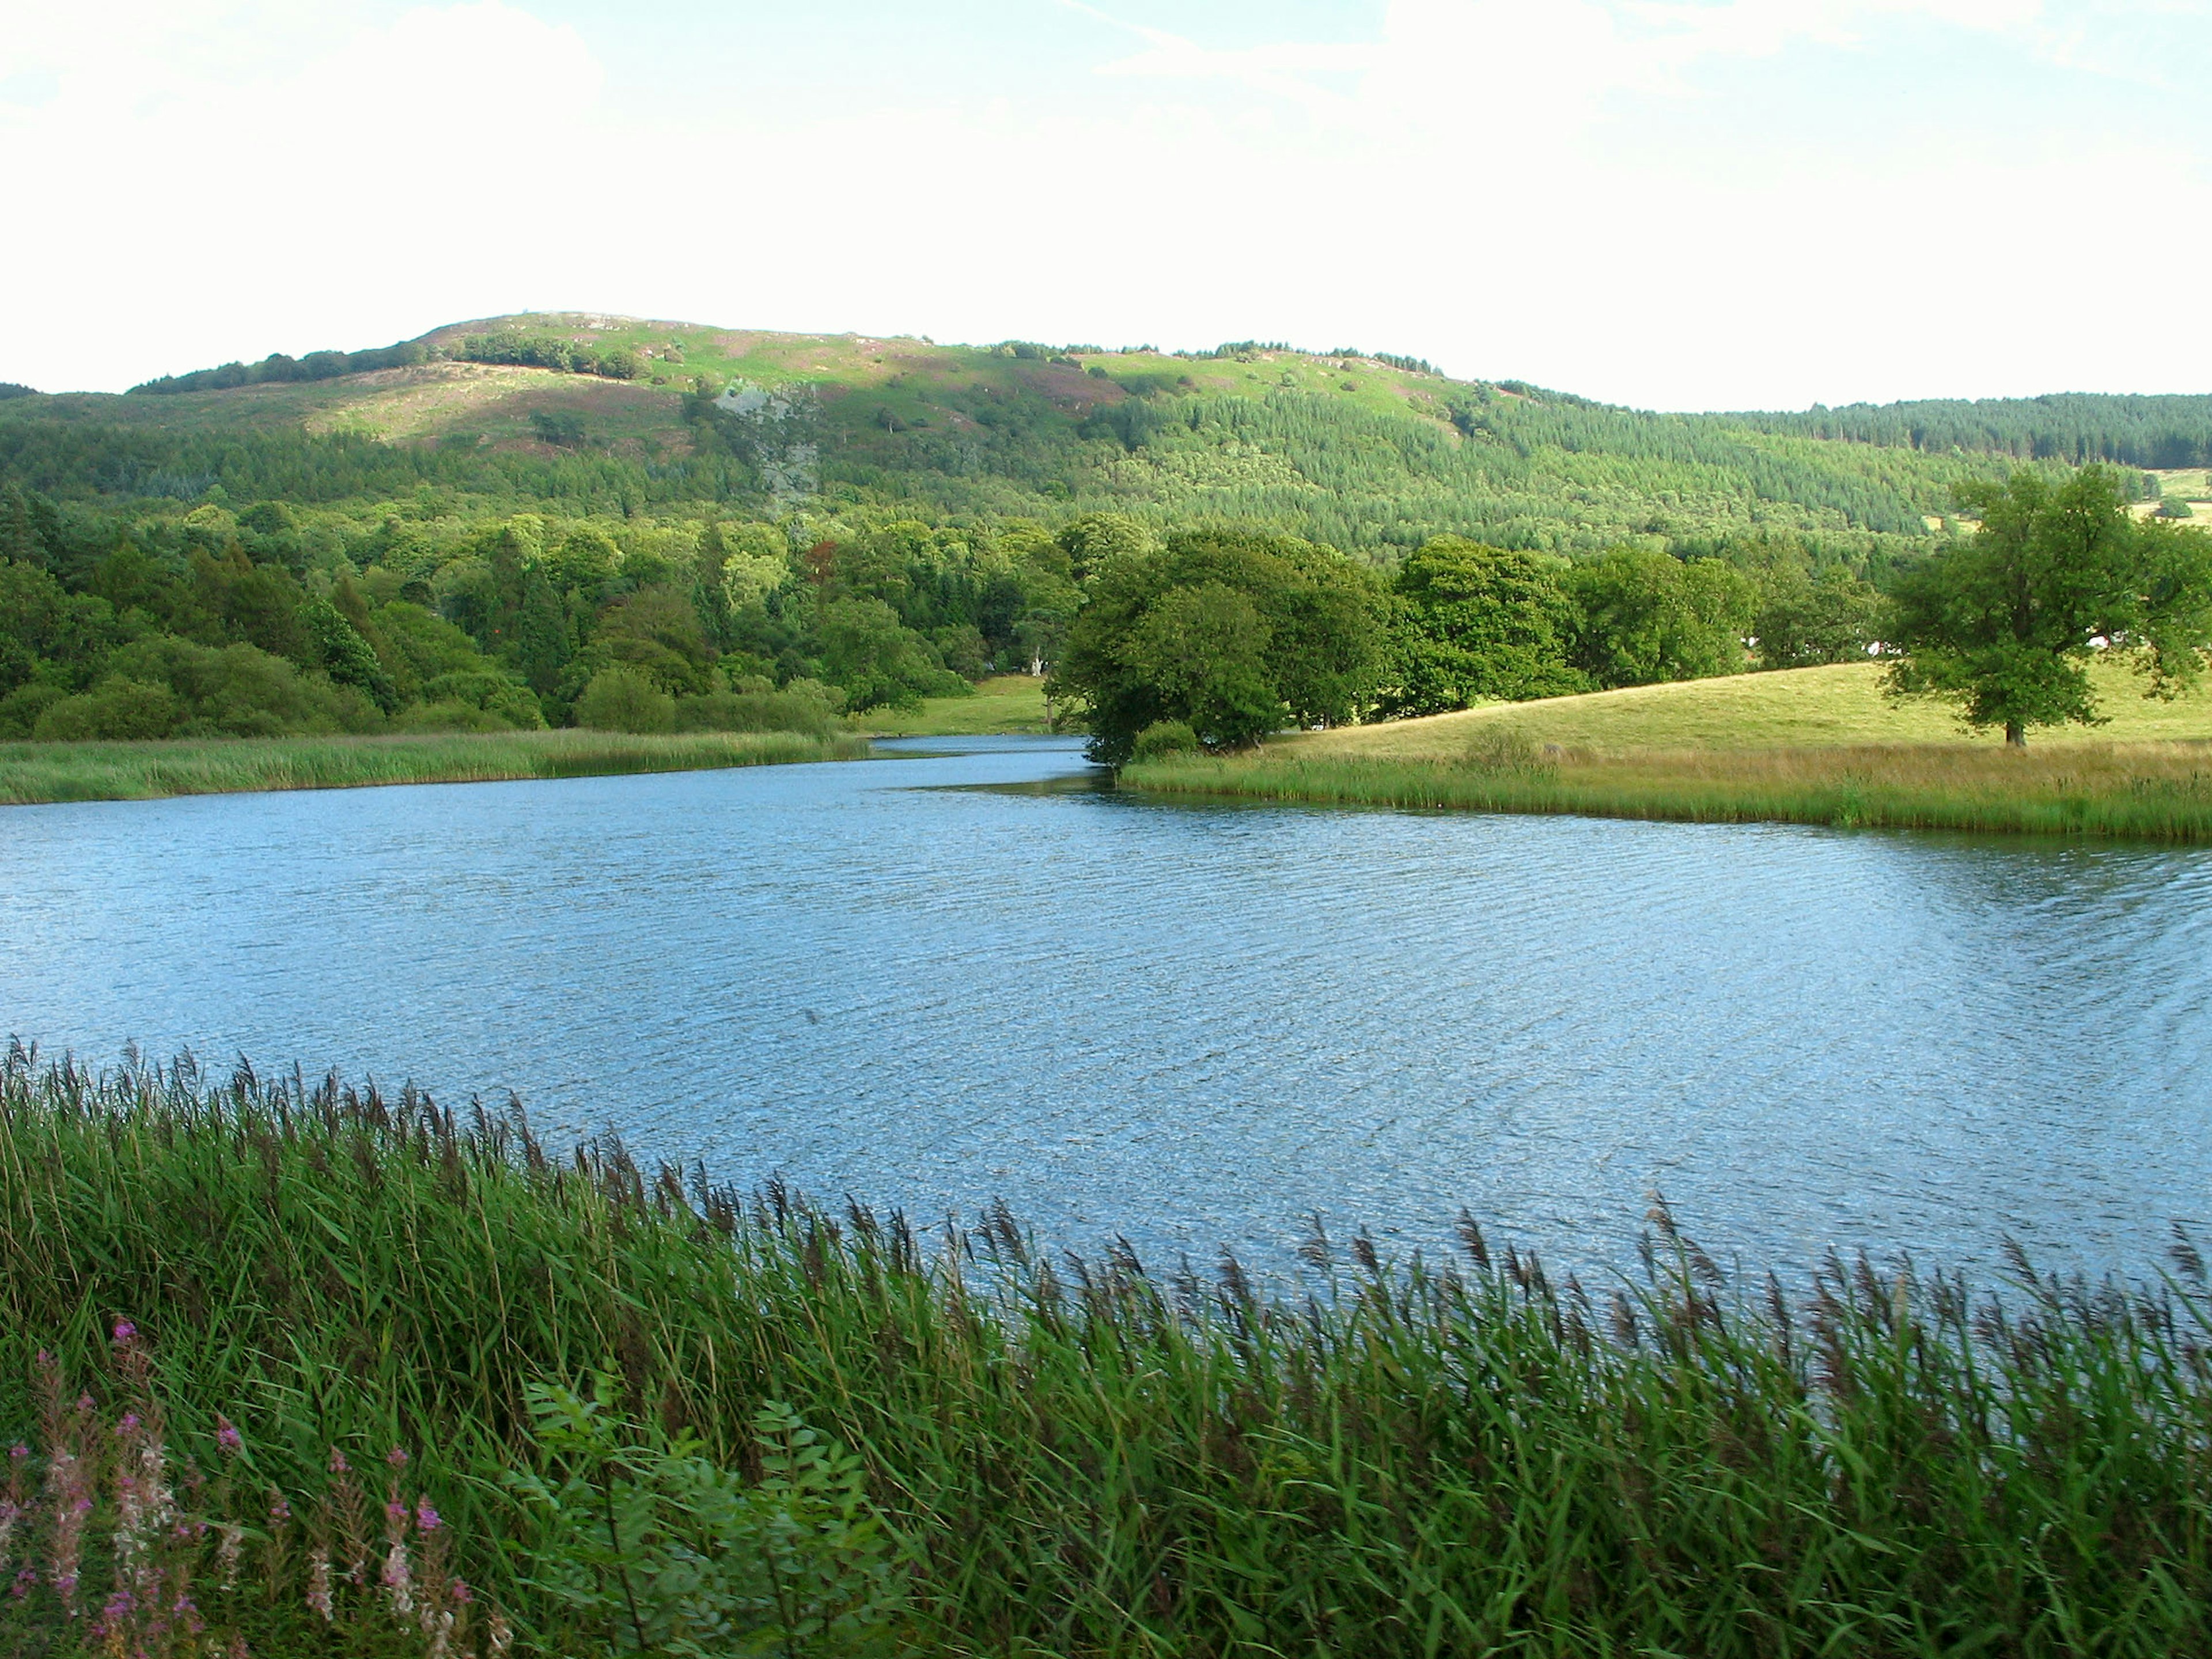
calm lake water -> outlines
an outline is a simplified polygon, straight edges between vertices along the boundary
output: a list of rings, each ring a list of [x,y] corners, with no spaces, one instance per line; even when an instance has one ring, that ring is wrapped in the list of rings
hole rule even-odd
[[[619,1131],[640,1148],[748,1184],[768,1174],[930,1217],[1005,1200],[1051,1241],[1087,1250],[1122,1232],[1152,1261],[1223,1246],[1279,1265],[1310,1211],[1401,1249],[1436,1246],[1462,1204],[1493,1230],[1578,1265],[1625,1264],[1653,1189],[1723,1261],[1802,1269],[1830,1244],[1988,1268],[2008,1233],[2054,1266],[2154,1270],[2173,1221],[2212,1216],[2212,853],[1888,833],[1158,803],[1097,788],[1068,741],[975,738],[872,763],[631,777],[0,809],[0,1030],[104,1062],[125,1048],[421,1085],[452,1102],[518,1091],[544,1132]]]

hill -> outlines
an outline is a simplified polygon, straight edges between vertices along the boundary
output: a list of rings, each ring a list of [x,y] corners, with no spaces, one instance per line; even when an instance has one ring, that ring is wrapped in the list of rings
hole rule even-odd
[[[770,513],[801,504],[904,506],[922,518],[1060,518],[1103,507],[1161,522],[1222,517],[1275,527],[1378,556],[1449,532],[1514,546],[1581,552],[1634,538],[1688,551],[1731,538],[1782,533],[1814,541],[1856,563],[1908,550],[1942,526],[1958,478],[2040,459],[2201,466],[2212,460],[2212,398],[2070,398],[1779,415],[1663,415],[1608,406],[1512,381],[1455,381],[1410,358],[1244,343],[1197,355],[1012,342],[980,348],[902,337],[795,335],[579,313],[536,313],[459,323],[378,351],[276,357],[151,383],[129,394],[27,395],[0,404],[0,473],[50,495],[196,498],[216,483],[233,499],[348,500],[404,495],[422,485],[624,513],[703,501]]]

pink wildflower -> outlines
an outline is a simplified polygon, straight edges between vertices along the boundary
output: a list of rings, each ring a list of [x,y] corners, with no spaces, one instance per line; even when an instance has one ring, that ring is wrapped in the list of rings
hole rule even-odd
[[[125,1344],[134,1340],[137,1334],[136,1325],[127,1320],[119,1322],[113,1327],[113,1340],[118,1344]]]
[[[308,1586],[306,1595],[307,1603],[328,1623],[334,1620],[331,1561],[327,1549],[319,1546],[311,1555]]]
[[[424,1533],[433,1532],[441,1525],[441,1519],[427,1501],[419,1499],[415,1518],[418,1530]]]
[[[235,1455],[243,1449],[241,1433],[224,1416],[217,1415],[216,1444],[225,1456]]]
[[[410,1454],[403,1448],[395,1446],[386,1455],[386,1462],[395,1469],[404,1467],[410,1461]]]
[[[334,1474],[343,1474],[349,1472],[349,1466],[342,1450],[333,1447],[330,1458],[329,1469]]]
[[[472,1591],[465,1581],[456,1578],[452,1583],[452,1597],[457,1603],[466,1604],[472,1602],[474,1599]]]
[[[404,1542],[397,1540],[392,1544],[380,1572],[380,1582],[395,1614],[404,1617],[413,1611],[412,1575]]]

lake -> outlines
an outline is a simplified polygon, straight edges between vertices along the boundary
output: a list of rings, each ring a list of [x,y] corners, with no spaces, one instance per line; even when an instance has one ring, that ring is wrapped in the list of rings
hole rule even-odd
[[[99,1062],[142,1049],[424,1086],[449,1104],[518,1092],[548,1139],[615,1129],[642,1152],[938,1218],[1004,1200],[1050,1242],[1090,1251],[1121,1233],[1156,1267],[1221,1248],[1277,1268],[1316,1212],[1338,1235],[1365,1224],[1388,1251],[1439,1248],[1462,1205],[1492,1232],[1584,1269],[1626,1267],[1652,1191],[1722,1260],[1799,1274],[1829,1246],[1990,1270],[2007,1234],[2054,1267],[2154,1272],[2174,1222],[2212,1215],[2212,854],[2198,850],[1769,826],[1718,826],[1164,802],[1105,789],[1068,739],[951,739],[867,763],[637,776],[0,809],[0,1028]]]

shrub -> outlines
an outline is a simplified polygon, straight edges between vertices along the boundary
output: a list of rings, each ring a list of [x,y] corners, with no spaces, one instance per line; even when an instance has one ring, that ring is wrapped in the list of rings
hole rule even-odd
[[[46,682],[33,682],[18,687],[0,700],[0,738],[22,738],[30,737],[41,716],[48,708],[69,697],[65,688]]]
[[[1189,726],[1182,720],[1164,720],[1146,726],[1134,739],[1133,758],[1139,761],[1155,760],[1172,754],[1194,752],[1200,748],[1199,739]]]
[[[675,700],[661,690],[645,674],[629,665],[617,664],[601,670],[591,680],[575,705],[576,723],[584,727],[643,733],[671,731],[674,726]]]
[[[789,1406],[770,1400],[754,1413],[751,1430],[762,1478],[750,1485],[705,1456],[700,1441],[621,1414],[617,1378],[602,1372],[588,1400],[561,1386],[525,1385],[537,1440],[556,1465],[558,1484],[537,1473],[511,1475],[508,1481],[542,1525],[532,1548],[534,1585],[568,1607],[618,1650],[706,1658],[757,1653],[855,1654],[892,1650],[892,1624],[903,1596],[884,1527],[866,1499],[860,1461],[817,1434]]]
[[[167,686],[111,676],[86,693],[56,702],[38,716],[32,735],[41,742],[159,738],[169,735],[179,722],[179,701]]]
[[[674,705],[674,729],[678,731],[793,732],[825,737],[836,726],[833,713],[826,700],[794,691],[714,691],[702,696],[678,699]]]

